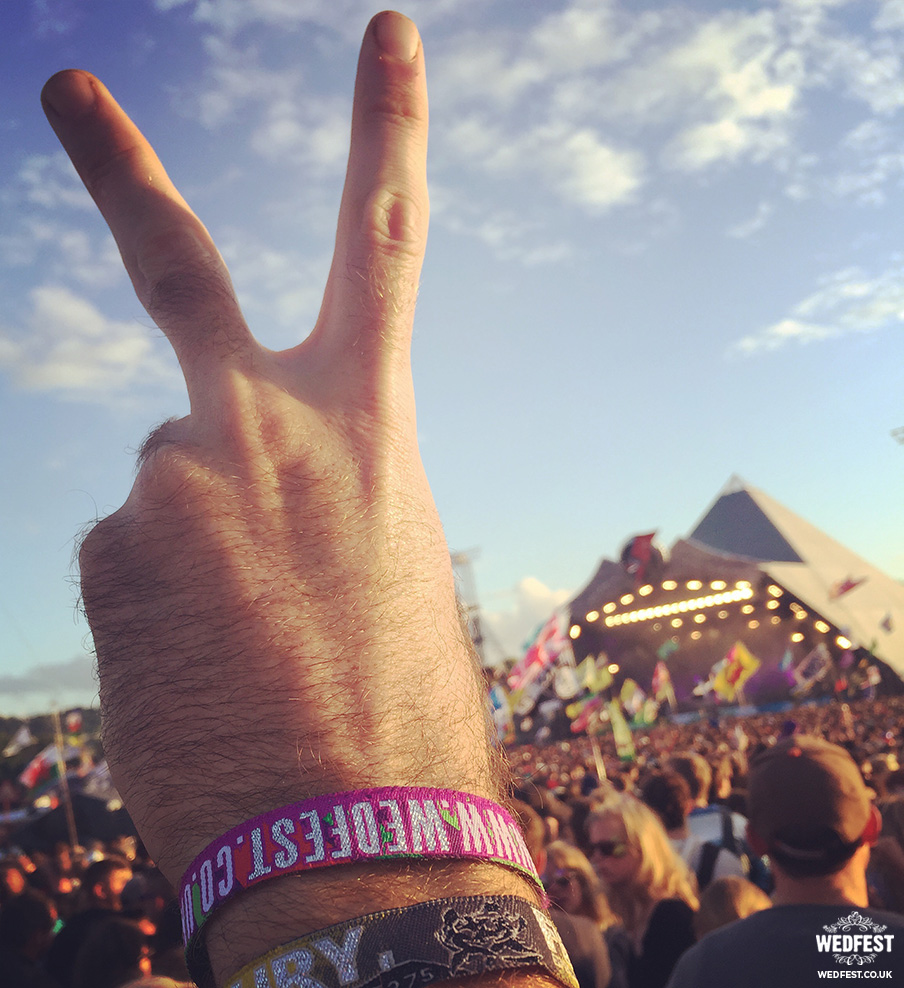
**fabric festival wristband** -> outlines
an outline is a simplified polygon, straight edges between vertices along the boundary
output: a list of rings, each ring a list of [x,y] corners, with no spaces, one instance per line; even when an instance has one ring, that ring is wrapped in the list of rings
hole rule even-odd
[[[320,796],[265,813],[230,830],[199,854],[183,876],[180,897],[184,942],[189,945],[216,908],[239,892],[275,877],[332,865],[398,858],[440,858],[475,859],[499,863],[523,873],[543,889],[517,822],[506,809],[487,799],[453,790],[406,787],[386,787]]]
[[[397,909],[375,913],[315,932],[277,948],[252,961],[225,983],[228,988],[289,988],[302,985],[308,988],[423,988],[433,982],[522,967],[541,967],[568,988],[578,988],[574,972],[557,930],[549,916],[527,900],[511,896],[478,896],[437,900]]]

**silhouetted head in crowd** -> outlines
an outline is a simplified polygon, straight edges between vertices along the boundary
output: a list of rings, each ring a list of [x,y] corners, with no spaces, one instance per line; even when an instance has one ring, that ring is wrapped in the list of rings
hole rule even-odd
[[[36,890],[28,889],[8,900],[0,909],[0,945],[3,949],[33,961],[38,960],[48,950],[58,916],[56,908],[52,900],[45,894]],[[4,978],[0,971],[0,984]]]
[[[84,871],[81,884],[84,898],[83,908],[105,908],[117,911],[121,908],[121,898],[123,890],[133,875],[131,868],[124,858],[108,857],[94,862]]]
[[[712,780],[712,770],[709,764],[703,756],[693,752],[688,752],[673,757],[669,759],[666,767],[670,770],[676,772],[684,778],[688,785],[694,805],[700,807],[708,806],[709,791]]]
[[[112,917],[93,927],[78,953],[73,971],[72,988],[119,988],[129,982],[151,973],[150,953],[147,938],[136,923],[119,917]]]
[[[641,797],[644,803],[656,812],[662,821],[665,828],[669,832],[681,830],[685,827],[688,812],[693,804],[690,790],[686,781],[681,775],[673,771],[653,772],[641,785]]]

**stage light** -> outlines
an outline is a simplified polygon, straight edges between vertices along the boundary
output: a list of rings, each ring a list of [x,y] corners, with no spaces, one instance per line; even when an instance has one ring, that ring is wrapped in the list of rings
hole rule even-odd
[[[770,618],[771,624],[776,625],[780,624],[781,620],[780,616],[775,615]]]
[[[702,581],[696,580],[691,580],[686,583],[687,589],[692,590],[698,590],[702,588]]]
[[[767,601],[766,605],[767,609],[774,610],[780,606],[780,602],[774,599]]]
[[[677,588],[677,582],[673,580],[667,580],[662,583],[662,588],[665,590],[673,590]]]
[[[600,615],[598,611],[594,610],[586,613],[585,620],[588,622],[593,622],[597,621]]]
[[[774,597],[778,597],[782,596],[783,592],[781,588],[775,585],[769,585],[767,588],[768,592]]]
[[[748,622],[748,627],[751,629],[755,629],[759,627],[759,620],[754,619]]]
[[[621,596],[620,599],[620,603],[623,605],[627,605],[633,602],[634,598],[633,594],[628,593]]]
[[[819,632],[825,633],[830,630],[830,626],[826,622],[819,620],[814,621],[814,626]]]
[[[614,602],[609,602],[604,605],[603,609],[604,613],[608,614],[613,612],[617,608],[617,604]]]
[[[699,624],[705,622],[706,618],[705,614],[696,614],[694,617],[694,622]]]
[[[804,640],[804,635],[800,632],[796,632],[791,635],[791,641],[798,643]]]
[[[749,614],[753,613],[755,609],[753,605],[747,604],[742,606],[741,611],[744,614]]]
[[[720,619],[724,619],[728,617],[729,612],[725,610],[720,610],[717,615]]]
[[[702,636],[702,632],[698,631],[693,631],[690,636],[692,640],[699,640]]]
[[[715,580],[710,583],[711,589],[719,591],[726,589],[726,583],[721,580]]]
[[[852,643],[849,639],[842,635],[839,635],[836,639],[836,643],[840,648],[844,649],[848,649],[852,648]]]
[[[677,628],[681,627],[683,623],[682,618],[677,618],[672,619],[671,623],[672,627]]]
[[[653,586],[649,584],[639,587],[638,593],[642,596],[646,596],[653,592]]]
[[[616,663],[610,663],[607,667],[607,671],[612,675],[617,674],[620,670],[620,666]]]
[[[569,635],[572,640],[575,640],[579,638],[581,633],[581,629],[579,625],[572,625],[569,631]]]

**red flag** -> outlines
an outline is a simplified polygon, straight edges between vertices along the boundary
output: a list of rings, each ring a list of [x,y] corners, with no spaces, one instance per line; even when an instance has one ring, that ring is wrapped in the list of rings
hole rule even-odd
[[[847,578],[834,584],[830,589],[829,594],[829,598],[833,600],[841,597],[866,581],[866,577],[855,579],[849,576]]]

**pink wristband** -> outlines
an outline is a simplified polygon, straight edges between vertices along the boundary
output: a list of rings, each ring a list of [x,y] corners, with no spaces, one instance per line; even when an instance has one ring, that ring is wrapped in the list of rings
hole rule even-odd
[[[180,893],[184,941],[189,944],[216,908],[240,891],[279,876],[337,864],[397,858],[446,858],[483,860],[503,864],[526,875],[543,888],[517,822],[507,810],[488,799],[454,790],[402,787],[386,787],[320,796],[271,811],[239,825],[214,841],[199,854],[183,876]]]

